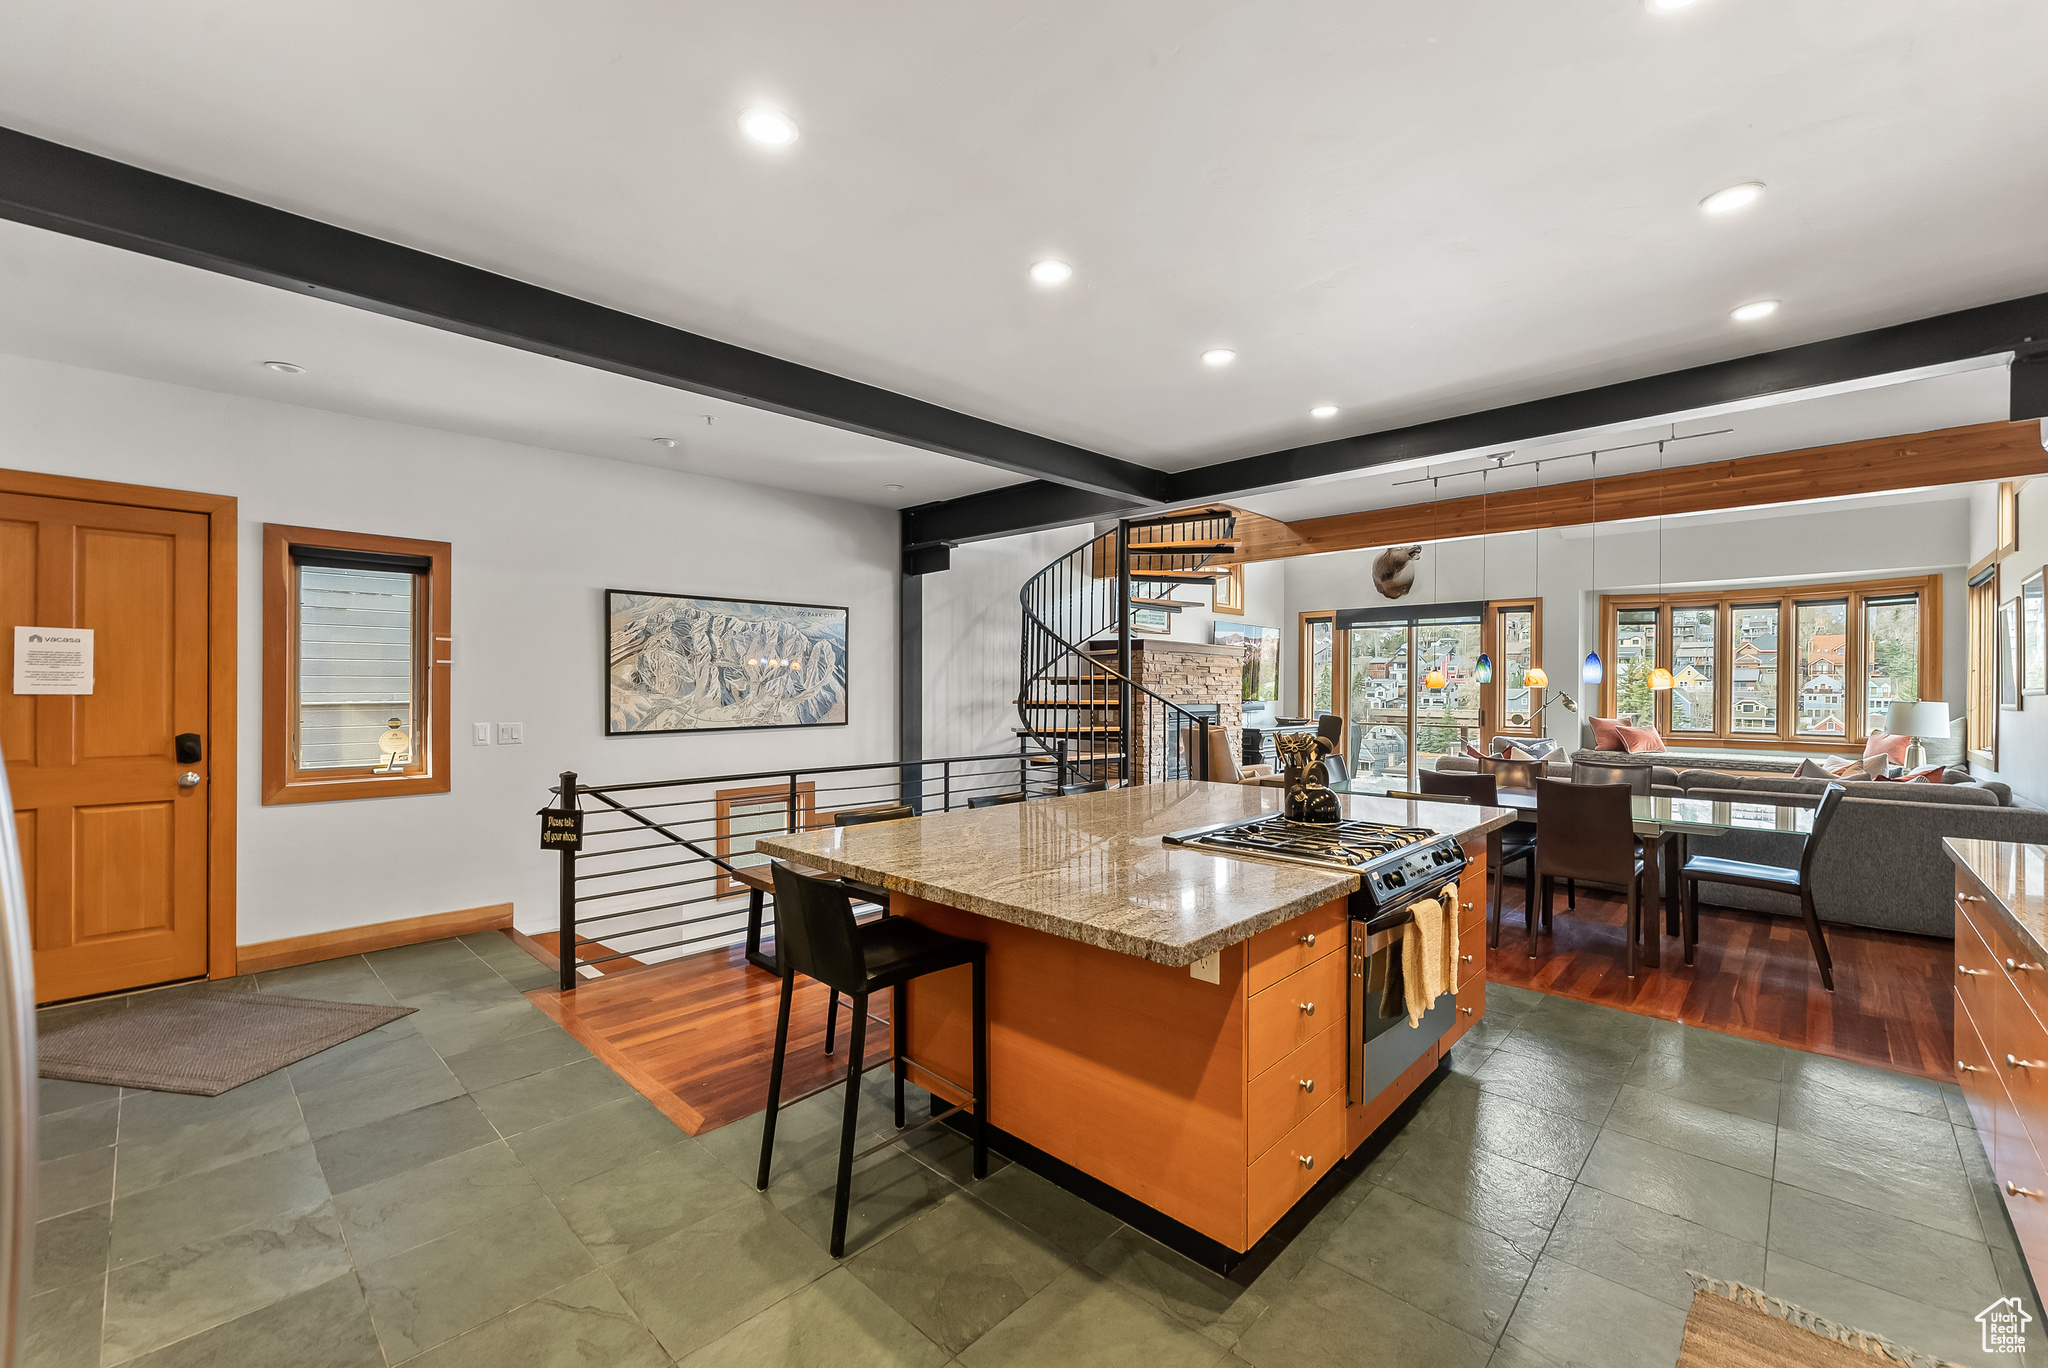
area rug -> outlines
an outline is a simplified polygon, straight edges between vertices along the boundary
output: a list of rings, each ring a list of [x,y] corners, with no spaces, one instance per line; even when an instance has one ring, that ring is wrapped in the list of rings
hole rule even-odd
[[[40,1077],[213,1097],[414,1012],[415,1008],[292,998],[249,991],[199,991],[146,992],[127,1000],[127,1007],[93,1014],[39,1032]]]
[[[1912,1368],[1965,1368],[1957,1364],[1901,1346],[1881,1336],[1844,1326],[1744,1284],[1722,1281],[1689,1271],[1697,1290],[1684,1327],[1681,1351],[1675,1368],[1871,1368],[1872,1361],[1908,1365]]]

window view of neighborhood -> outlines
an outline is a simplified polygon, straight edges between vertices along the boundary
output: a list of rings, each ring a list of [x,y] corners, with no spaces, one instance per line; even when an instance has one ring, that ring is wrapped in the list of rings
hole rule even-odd
[[[1479,652],[1480,623],[1358,628],[1348,634],[1350,767],[1355,778],[1384,780],[1392,787],[1411,787],[1416,766],[1429,767],[1442,755],[1459,753],[1466,743],[1478,744],[1480,689],[1474,670]],[[1433,686],[1432,674],[1441,674],[1441,687]]]
[[[1732,732],[1777,733],[1779,605],[1735,606],[1731,611],[1735,643],[1731,664],[1731,728]]]

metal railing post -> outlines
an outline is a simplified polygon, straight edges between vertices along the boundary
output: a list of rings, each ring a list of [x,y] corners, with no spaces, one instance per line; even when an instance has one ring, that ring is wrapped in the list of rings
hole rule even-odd
[[[1200,780],[1206,782],[1211,778],[1209,730],[1209,720],[1205,717],[1197,717],[1199,754],[1198,767]]]
[[[800,829],[798,824],[799,816],[799,789],[797,772],[792,771],[789,776],[789,784],[787,798],[787,829],[790,834],[796,834]]]
[[[1069,783],[1068,756],[1067,751],[1068,743],[1066,738],[1059,738],[1056,743],[1056,758],[1055,771],[1056,775],[1055,796],[1061,795]]]
[[[1121,775],[1126,787],[1131,783],[1132,753],[1135,737],[1132,714],[1134,700],[1131,688],[1131,606],[1130,525],[1128,519],[1119,519],[1116,534],[1118,601],[1116,607],[1118,631],[1119,713],[1118,719],[1122,758]]]
[[[950,758],[942,763],[942,812],[950,812]]]
[[[559,987],[565,993],[577,986],[576,883],[577,850],[572,843],[560,849],[560,873],[557,951],[560,964]],[[559,777],[559,810],[568,814],[577,810],[577,775],[573,772],[562,772]]]

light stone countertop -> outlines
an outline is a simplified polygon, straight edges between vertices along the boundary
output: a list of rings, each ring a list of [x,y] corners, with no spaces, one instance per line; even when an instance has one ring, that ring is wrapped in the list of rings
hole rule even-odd
[[[1975,875],[2011,928],[2038,961],[2048,961],[2048,846],[1950,837],[1942,840],[1951,860]]]
[[[891,822],[760,837],[755,847],[772,857],[1176,968],[1356,890],[1357,875],[1247,857],[1224,857],[1160,843],[1171,832],[1277,811],[1283,794],[1275,788],[1177,781]],[[1344,797],[1347,818],[1427,827],[1467,839],[1509,824],[1515,814],[1500,808]]]

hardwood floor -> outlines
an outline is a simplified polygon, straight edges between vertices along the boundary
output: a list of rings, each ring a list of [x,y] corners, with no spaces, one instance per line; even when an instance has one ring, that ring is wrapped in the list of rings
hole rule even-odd
[[[779,979],[747,963],[738,947],[630,969],[587,980],[569,994],[553,988],[531,990],[526,996],[693,1136],[762,1111],[766,1097],[779,994]],[[840,1002],[838,1049],[831,1056],[823,1052],[828,994],[821,984],[799,977],[794,997],[783,1087],[785,1102],[843,1078],[850,1005]],[[870,1020],[866,1054],[871,1065],[889,1056],[889,1027]],[[875,1002],[873,1015],[886,1016],[887,1002]]]
[[[1519,882],[1511,879],[1504,901],[1501,946],[1489,955],[1489,977],[1496,981],[1943,1081],[1953,1081],[1953,949],[1950,941],[1846,926],[1826,927],[1836,986],[1832,995],[1822,987],[1803,928],[1797,921],[1719,907],[1703,907],[1695,966],[1685,966],[1676,937],[1664,938],[1662,967],[1627,979],[1622,966],[1624,904],[1621,896],[1580,891],[1576,913],[1566,913],[1562,887],[1557,892],[1551,934],[1539,934],[1537,958],[1529,958]]]

